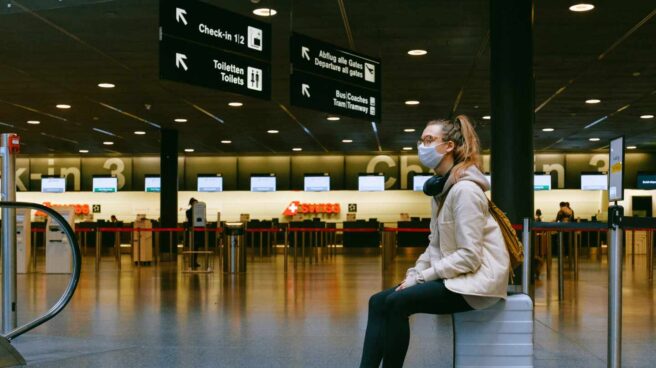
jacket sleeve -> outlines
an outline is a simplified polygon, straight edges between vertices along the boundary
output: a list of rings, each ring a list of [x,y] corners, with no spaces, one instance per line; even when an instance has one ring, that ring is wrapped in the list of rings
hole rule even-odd
[[[414,267],[409,268],[406,273],[406,277],[411,274],[415,275],[431,267],[430,260],[430,250],[431,246],[437,247],[438,236],[437,231],[437,205],[435,199],[431,197],[431,210],[430,233],[428,237],[429,243],[428,247],[425,250],[419,257],[416,262]]]
[[[449,279],[464,274],[476,271],[481,264],[484,236],[484,231],[488,214],[488,205],[484,194],[473,182],[453,187],[451,191],[451,203],[449,207],[445,202],[444,211],[448,208],[452,211],[454,221],[456,250],[450,254],[438,260],[433,261],[431,267],[422,271],[423,277],[426,281],[438,279]]]

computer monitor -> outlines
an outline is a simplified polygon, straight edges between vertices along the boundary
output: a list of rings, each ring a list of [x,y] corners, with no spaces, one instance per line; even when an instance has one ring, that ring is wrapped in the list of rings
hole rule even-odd
[[[433,176],[431,175],[417,175],[413,176],[413,191],[418,191],[422,193],[425,182]]]
[[[199,174],[197,177],[197,192],[223,192],[223,177],[219,174]]]
[[[551,175],[541,174],[539,175],[534,175],[534,191],[540,191],[551,190]]]
[[[325,173],[326,174],[304,174],[304,191],[311,192],[317,192],[330,191],[330,178],[329,174]]]
[[[146,175],[145,178],[145,192],[160,192],[161,190],[161,177],[158,175]]]
[[[580,178],[581,184],[580,186],[581,190],[607,190],[608,186],[608,178],[606,174],[601,172],[585,172],[587,173],[582,173]]]
[[[92,177],[92,188],[93,192],[117,192],[118,188],[118,179],[115,177],[108,177],[105,176],[101,177]]]
[[[640,189],[645,189],[649,190],[652,189],[656,189],[656,172],[638,172],[637,177],[637,188]]]
[[[368,192],[385,191],[385,179],[384,175],[359,175],[358,180],[358,190],[362,192]]]
[[[250,180],[250,188],[251,192],[276,192],[276,178],[275,174],[252,174]]]
[[[64,193],[66,189],[66,179],[61,177],[53,177],[41,176],[41,192],[46,193]]]

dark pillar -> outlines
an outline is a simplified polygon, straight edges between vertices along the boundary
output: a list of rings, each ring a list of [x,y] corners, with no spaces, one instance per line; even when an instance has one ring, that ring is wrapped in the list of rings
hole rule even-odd
[[[532,218],[534,201],[533,188],[534,163],[533,140],[534,105],[533,50],[533,0],[490,0],[490,31],[491,65],[490,69],[491,87],[491,120],[492,126],[491,159],[492,193],[493,201],[506,213],[513,224],[521,224],[524,217]]]
[[[177,130],[169,129],[162,129],[161,134],[160,165],[161,184],[160,199],[160,227],[171,228],[177,227],[178,193],[178,134]],[[177,248],[177,242],[175,236],[171,240],[168,232],[162,232],[160,235],[160,254],[168,254],[162,260],[176,260]],[[172,254],[168,253],[172,247]]]

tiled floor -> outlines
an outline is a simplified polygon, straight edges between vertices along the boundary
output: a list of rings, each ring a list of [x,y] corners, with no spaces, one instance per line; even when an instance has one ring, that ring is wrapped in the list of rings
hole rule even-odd
[[[284,273],[282,256],[249,259],[248,274],[239,276],[186,274],[179,272],[173,264],[137,268],[130,265],[128,256],[124,256],[121,270],[117,269],[112,257],[103,258],[100,273],[95,272],[92,259],[86,259],[80,286],[70,306],[59,316],[45,325],[15,340],[14,345],[33,367],[356,367],[359,362],[366,320],[368,296],[398,280],[412,261],[412,256],[400,256],[390,271],[382,273],[380,255],[339,255],[321,259],[317,264],[300,264]],[[578,284],[572,280],[572,273],[566,272],[565,300],[559,304],[555,272],[550,282],[544,274],[536,286],[535,313],[535,367],[606,367],[607,267],[605,257],[601,262],[583,257],[581,261]],[[634,267],[627,258],[624,276],[623,362],[625,367],[653,367],[656,359],[655,286],[647,282],[645,256],[637,256]],[[452,335],[450,318],[417,314],[412,320],[412,339],[406,363],[408,367],[452,367]],[[66,276],[30,274],[19,276],[19,320],[25,322],[57,299],[66,281]]]

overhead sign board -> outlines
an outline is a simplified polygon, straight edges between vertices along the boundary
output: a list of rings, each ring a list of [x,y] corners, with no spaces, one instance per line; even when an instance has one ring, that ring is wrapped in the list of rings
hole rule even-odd
[[[380,121],[381,112],[380,99],[380,92],[362,88],[332,80],[318,77],[299,71],[295,71],[291,77],[291,103],[296,106],[304,107],[345,116],[372,121]]]
[[[609,167],[610,169],[608,177],[608,198],[609,202],[623,200],[623,193],[624,195],[623,186],[624,161],[624,136],[613,139],[610,143],[609,162]]]
[[[253,57],[269,61],[271,57],[271,28],[269,24],[198,1],[186,0],[160,0],[160,25],[164,34],[186,39],[226,50],[237,52]]]
[[[297,33],[293,33],[290,40],[290,59],[294,68],[329,78],[341,80],[367,88],[380,90],[381,70],[381,64],[379,60],[345,49]]]
[[[163,35],[160,44],[160,78],[180,82],[252,96],[270,100],[271,90],[270,64],[214,48],[206,47],[176,39]]]
[[[292,33],[290,40],[290,60],[292,64],[292,74],[290,80],[290,99],[292,105],[313,109],[333,114],[342,115],[364,120],[380,122],[381,116],[381,63],[379,59],[374,58],[296,33]]]

